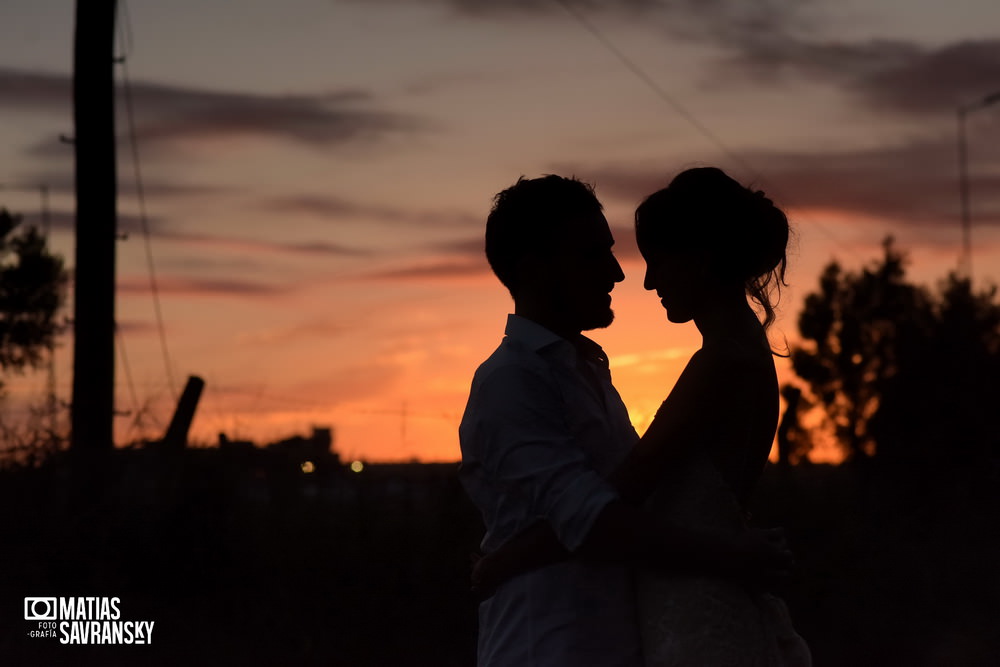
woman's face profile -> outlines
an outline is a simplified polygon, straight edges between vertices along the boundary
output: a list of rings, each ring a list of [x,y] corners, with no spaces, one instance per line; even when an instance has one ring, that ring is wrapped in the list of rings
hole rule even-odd
[[[698,277],[704,274],[704,264],[701,258],[693,254],[674,251],[663,248],[652,249],[640,247],[640,251],[646,263],[644,286],[646,290],[655,291],[667,313],[668,320],[675,323],[684,323],[693,319],[699,300],[700,288]]]

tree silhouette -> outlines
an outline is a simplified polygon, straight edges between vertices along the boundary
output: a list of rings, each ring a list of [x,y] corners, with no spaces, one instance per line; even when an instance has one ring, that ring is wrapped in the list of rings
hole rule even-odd
[[[819,292],[808,295],[798,323],[804,343],[791,352],[794,371],[808,384],[814,404],[822,408],[826,423],[850,459],[929,461],[946,450],[950,457],[969,461],[997,451],[997,436],[986,422],[1000,403],[1000,306],[996,301],[996,287],[975,292],[970,281],[950,274],[934,291],[907,282],[905,272],[906,258],[888,237],[881,260],[857,272],[846,272],[834,261],[821,274]],[[807,438],[794,438],[799,445]]]
[[[37,368],[44,361],[43,352],[52,345],[62,326],[57,319],[57,315],[65,300],[67,277],[62,258],[50,253],[45,238],[33,227],[18,228],[22,218],[0,208],[0,372],[22,372],[27,368]]]
[[[897,372],[888,385],[880,408],[869,428],[879,444],[879,453],[894,461],[931,462],[946,454],[950,462],[980,464],[1000,453],[1000,434],[995,424],[996,411],[1000,403],[1000,305],[996,301],[996,286],[975,292],[969,280],[952,274],[940,283],[937,297],[931,302],[930,330],[905,351]]]

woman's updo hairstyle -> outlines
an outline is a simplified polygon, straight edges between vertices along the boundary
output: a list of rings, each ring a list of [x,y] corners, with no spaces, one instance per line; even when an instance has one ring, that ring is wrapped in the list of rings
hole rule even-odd
[[[724,280],[737,280],[743,284],[747,294],[763,309],[765,330],[774,322],[776,305],[784,279],[787,261],[786,251],[789,235],[789,224],[785,215],[762,191],[746,188],[718,168],[705,167],[686,170],[677,175],[667,187],[649,196],[635,211],[637,242],[644,251],[676,253],[697,253],[708,259],[708,269]]]

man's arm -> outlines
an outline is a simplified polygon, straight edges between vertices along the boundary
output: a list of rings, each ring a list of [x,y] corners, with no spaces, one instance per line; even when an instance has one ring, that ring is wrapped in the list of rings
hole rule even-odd
[[[503,545],[500,549],[477,560],[472,572],[472,590],[482,598],[489,597],[500,584],[515,576],[572,557],[608,562],[628,562],[666,570],[696,572],[765,583],[786,578],[794,562],[782,531],[749,529],[742,534],[732,535],[700,531],[662,522],[654,524],[638,509],[616,500],[603,507],[579,548],[572,553],[560,544],[548,522],[539,521]]]
[[[527,526],[537,518],[549,524],[557,542],[569,551],[578,549],[604,506],[616,499],[617,495],[609,483],[593,468],[586,453],[581,449],[568,423],[563,398],[555,379],[543,371],[513,364],[494,368],[476,389],[475,404],[468,421],[463,421],[461,433],[464,448],[473,449],[490,492],[508,513],[505,518]]]

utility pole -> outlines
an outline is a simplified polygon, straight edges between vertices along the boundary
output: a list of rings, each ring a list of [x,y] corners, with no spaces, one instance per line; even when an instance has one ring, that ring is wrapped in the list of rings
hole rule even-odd
[[[56,380],[55,337],[52,338],[48,346],[46,394],[46,404],[45,408],[49,423],[49,436],[52,441],[56,441],[58,429],[58,405]],[[47,245],[50,239],[50,214],[49,191],[48,185],[43,183],[39,187],[41,202],[41,217],[42,233]]]
[[[959,274],[968,280],[972,281],[972,243],[971,236],[972,220],[970,204],[970,190],[968,170],[968,150],[966,120],[969,113],[992,105],[1000,101],[1000,91],[991,94],[973,103],[961,106],[957,110],[957,132],[960,209],[960,217],[962,228],[962,250],[959,262]]]
[[[72,449],[78,453],[108,451],[113,447],[115,285],[117,215],[116,210],[117,186],[115,152],[114,96],[114,45],[116,0],[76,0],[73,93],[75,138],[76,222],[73,383],[71,417]]]
[[[972,276],[971,214],[969,200],[968,165],[968,153],[966,133],[966,116],[969,110],[965,107],[960,107],[957,112],[958,161],[959,175],[959,188],[960,218],[962,237],[962,249],[960,255],[958,273],[964,278],[971,280]]]

